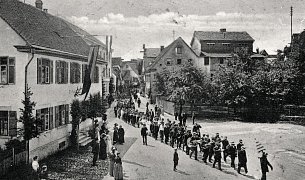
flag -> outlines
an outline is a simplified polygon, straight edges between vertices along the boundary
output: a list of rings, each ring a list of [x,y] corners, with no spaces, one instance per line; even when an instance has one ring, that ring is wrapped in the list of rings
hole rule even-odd
[[[256,141],[256,148],[258,152],[258,153],[262,152],[266,150],[262,144],[258,141]]]
[[[80,95],[86,94],[84,100],[85,100],[89,92],[91,85],[92,80],[93,82],[94,76],[95,67],[98,55],[99,50],[99,46],[95,45],[97,46],[91,46],[90,49],[88,59],[88,67],[85,71],[83,86],[82,91]]]

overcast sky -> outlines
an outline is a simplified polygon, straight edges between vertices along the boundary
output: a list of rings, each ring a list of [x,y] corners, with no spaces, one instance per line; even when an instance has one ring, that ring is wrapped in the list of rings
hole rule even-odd
[[[133,58],[140,58],[143,56],[140,52],[144,43],[148,47],[158,47],[162,45],[168,46],[173,40],[173,37],[177,38],[181,37],[189,44],[194,31],[217,31],[221,28],[225,28],[229,31],[246,31],[255,39],[254,48],[266,49],[269,54],[275,54],[276,49],[282,49],[286,44],[290,42],[290,6],[294,6],[293,32],[299,32],[305,29],[305,0],[257,0],[253,1],[249,0],[43,0],[44,8],[47,8],[51,14],[59,16],[66,19],[82,28],[92,34],[101,35],[113,35],[113,42],[114,56],[120,56],[127,60]],[[25,0],[26,2],[34,5],[35,0]],[[104,40],[104,36],[99,36],[98,39]]]

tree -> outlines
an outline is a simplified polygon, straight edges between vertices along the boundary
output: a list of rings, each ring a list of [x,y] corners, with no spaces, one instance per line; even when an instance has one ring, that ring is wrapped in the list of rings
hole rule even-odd
[[[33,111],[36,104],[36,103],[31,101],[31,97],[33,94],[28,87],[26,92],[24,92],[25,96],[25,99],[21,101],[24,106],[25,107],[20,109],[21,113],[21,115],[20,119],[22,120],[24,127],[23,138],[27,141],[33,138],[38,136],[37,122],[34,116],[33,115]]]
[[[74,99],[71,104],[71,108],[70,112],[72,119],[72,129],[71,136],[72,144],[76,145],[77,149],[78,152],[79,148],[79,126],[82,115],[81,112],[81,104],[79,100],[78,99]]]

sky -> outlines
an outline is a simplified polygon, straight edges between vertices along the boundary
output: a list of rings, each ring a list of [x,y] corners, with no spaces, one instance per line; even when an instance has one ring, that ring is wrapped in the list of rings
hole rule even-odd
[[[120,56],[126,60],[140,58],[144,56],[141,52],[144,43],[148,48],[153,47],[168,46],[175,38],[182,37],[189,45],[194,31],[219,31],[220,28],[225,28],[229,31],[246,31],[255,39],[253,51],[257,48],[266,50],[270,54],[275,54],[277,49],[283,49],[290,41],[290,7],[294,6],[293,19],[293,32],[298,33],[304,30],[305,28],[305,0],[257,0],[253,1],[249,0],[43,0],[43,8],[47,8],[49,13],[63,18],[82,28],[92,34],[102,41],[104,41],[106,35],[113,35],[113,56]],[[35,0],[25,0],[25,2],[34,5]]]

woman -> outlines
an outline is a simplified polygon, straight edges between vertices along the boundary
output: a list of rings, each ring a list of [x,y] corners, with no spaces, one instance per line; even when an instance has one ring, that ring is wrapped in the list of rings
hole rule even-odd
[[[119,155],[121,153],[117,152],[116,156],[114,162],[115,160],[114,169],[114,173],[115,171],[114,175],[114,179],[117,180],[123,180],[123,172],[122,161]]]
[[[99,157],[101,160],[105,160],[107,157],[107,146],[106,139],[107,141],[106,136],[106,134],[102,134],[101,136],[100,145],[100,152]]]
[[[114,146],[110,149],[112,149],[111,153],[109,155],[109,161],[110,159],[109,164],[109,174],[112,178],[114,175],[114,166],[116,155],[115,156],[116,150],[116,148]]]
[[[122,125],[120,125],[118,131],[118,143],[121,144],[125,143],[124,138],[125,132],[123,128],[122,129]]]
[[[117,128],[118,124],[116,122],[114,125],[113,139],[113,145],[117,143],[118,141],[118,126]]]

